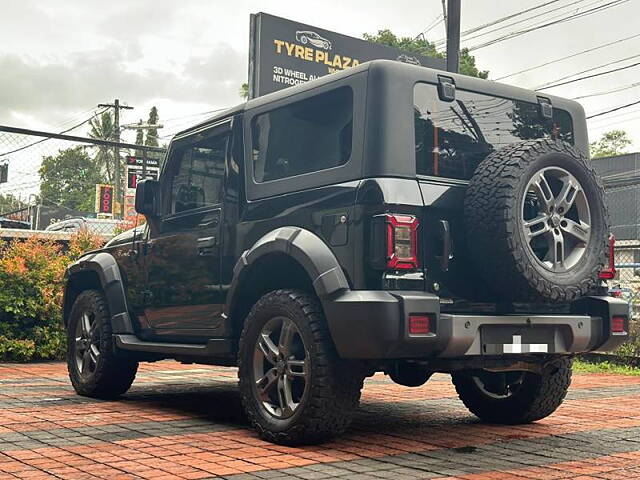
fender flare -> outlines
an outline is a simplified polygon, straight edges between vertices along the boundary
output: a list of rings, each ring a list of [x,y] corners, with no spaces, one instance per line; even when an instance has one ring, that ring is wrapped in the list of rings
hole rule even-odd
[[[69,266],[65,273],[65,285],[63,307],[65,326],[71,309],[70,286],[74,276],[84,272],[94,272],[98,276],[100,284],[108,303],[113,333],[134,333],[134,331],[127,304],[124,284],[118,264],[112,255],[106,252],[99,252],[87,254]]]
[[[227,307],[227,314],[231,313],[239,295],[238,290],[244,275],[256,261],[266,255],[274,253],[283,253],[289,256],[299,263],[307,273],[318,297],[323,299],[338,291],[350,289],[349,284],[345,275],[334,254],[324,241],[315,234],[305,229],[298,227],[287,226],[278,228],[266,234],[240,256],[233,270],[233,276],[228,296]]]

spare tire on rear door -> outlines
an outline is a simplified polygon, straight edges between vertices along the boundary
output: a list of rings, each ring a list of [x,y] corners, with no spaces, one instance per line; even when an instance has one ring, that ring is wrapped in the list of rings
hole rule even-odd
[[[484,278],[500,297],[513,302],[567,302],[589,293],[597,286],[599,272],[608,261],[608,224],[603,188],[585,156],[566,142],[549,139],[522,141],[488,155],[478,166],[467,190],[465,201],[465,217],[470,253]]]

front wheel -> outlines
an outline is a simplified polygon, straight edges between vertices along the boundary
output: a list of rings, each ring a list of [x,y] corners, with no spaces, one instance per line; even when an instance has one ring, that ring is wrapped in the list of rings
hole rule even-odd
[[[69,317],[67,336],[68,343],[67,352],[67,360],[69,376],[75,391],[80,395],[99,398],[112,398],[124,393],[130,388],[137,372],[138,362],[127,358],[119,357],[114,350],[109,312],[107,303],[103,293],[97,290],[88,290],[81,293],[74,302]]]
[[[320,304],[315,297],[305,292],[293,290],[277,290],[264,295],[254,306],[246,319],[241,337],[238,361],[240,386],[243,405],[251,423],[263,439],[280,444],[293,445],[318,443],[329,439],[345,431],[358,404],[364,376],[363,371],[351,363],[339,359],[332,343]]]
[[[456,372],[452,374],[452,379],[459,397],[471,412],[484,421],[501,424],[516,424],[529,423],[546,417],[551,414],[560,406],[566,395],[571,381],[572,367],[572,359],[567,357],[558,357],[545,364],[540,373],[535,373],[522,371],[494,372],[482,370]]]

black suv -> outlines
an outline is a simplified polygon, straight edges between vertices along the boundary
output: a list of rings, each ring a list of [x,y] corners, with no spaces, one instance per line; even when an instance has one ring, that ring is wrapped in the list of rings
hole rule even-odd
[[[68,366],[73,386],[80,395],[111,398],[129,390],[140,362],[164,359],[239,367],[240,391],[248,419],[264,439],[287,444],[318,442],[345,431],[357,406],[364,378],[382,370],[400,385],[422,386],[434,372],[450,373],[461,399],[474,414],[487,421],[512,424],[538,420],[552,413],[561,404],[570,382],[572,354],[617,348],[628,336],[628,304],[606,295],[603,279],[614,275],[603,190],[586,157],[588,142],[584,111],[578,103],[484,80],[391,61],[376,61],[247,102],[181,133],[172,140],[159,181],[145,180],[137,188],[136,209],[147,217],[147,224],[119,235],[100,250],[88,253],[68,268],[63,315],[69,333]]]

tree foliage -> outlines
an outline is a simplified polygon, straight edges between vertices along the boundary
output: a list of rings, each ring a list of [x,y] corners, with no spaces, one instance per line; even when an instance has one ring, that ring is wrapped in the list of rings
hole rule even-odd
[[[614,156],[622,154],[625,152],[626,148],[632,144],[627,132],[623,130],[612,130],[603,134],[600,139],[590,144],[590,154],[592,159]]]
[[[150,128],[147,132],[145,141],[145,145],[155,147],[159,146],[158,135],[158,130],[154,128]],[[157,108],[154,105],[149,112],[148,125],[157,125],[159,122],[159,116]]]
[[[11,194],[5,194],[7,195],[0,194],[0,214],[17,210],[27,207],[27,204],[20,199]]]
[[[40,196],[47,200],[71,209],[85,211],[93,211],[95,199],[95,184],[104,183],[105,179],[93,161],[81,146],[59,151],[57,155],[43,157],[42,163],[39,172],[42,183],[40,187]]]
[[[114,141],[116,137],[115,125],[113,115],[109,110],[91,119],[89,124],[90,128],[89,137],[94,139],[108,141]],[[94,146],[94,160],[99,169],[105,176],[107,182],[112,183],[114,179],[114,148],[101,145]]]
[[[249,87],[248,83],[243,83],[240,88],[239,91],[240,96],[244,99],[247,100],[249,95]]]
[[[137,128],[136,131],[136,135],[135,144],[140,145],[144,145],[144,130],[141,128]],[[136,150],[135,153],[136,156],[141,156],[142,154],[142,150]],[[139,119],[138,125],[142,125],[143,123],[142,119]]]
[[[365,40],[395,48],[411,53],[438,58],[444,58],[444,54],[437,52],[433,43],[423,38],[397,37],[390,29],[381,29],[375,34],[370,34],[366,33],[362,36]],[[468,49],[464,48],[460,51],[460,73],[471,76],[487,79],[489,72],[479,70],[476,65],[475,57],[469,53]]]

